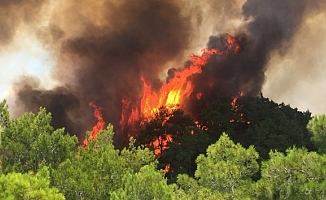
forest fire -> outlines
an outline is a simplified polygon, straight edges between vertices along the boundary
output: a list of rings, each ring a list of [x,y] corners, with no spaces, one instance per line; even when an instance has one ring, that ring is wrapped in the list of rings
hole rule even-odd
[[[241,111],[241,105],[239,105],[238,100],[240,98],[244,96],[244,93],[242,92],[240,92],[238,96],[234,97],[231,102],[232,109],[234,112],[236,116],[235,115],[235,119],[230,119],[230,121],[231,123],[236,122],[240,122],[245,123],[249,125],[251,122],[247,120],[244,118],[244,114]]]
[[[251,0],[230,2],[198,1],[191,2],[170,0],[166,1],[105,1],[95,4],[89,0],[81,2],[73,1],[64,1],[58,4],[51,1],[43,1],[32,5],[26,1],[9,1],[1,5],[6,12],[0,19],[0,23],[5,25],[0,38],[2,58],[11,58],[2,62],[9,73],[16,74],[11,86],[10,99],[16,118],[25,112],[37,112],[39,107],[43,107],[53,115],[53,128],[65,128],[65,132],[77,136],[81,144],[85,138],[85,131],[94,125],[92,114],[87,104],[91,101],[111,112],[103,112],[102,117],[105,122],[112,123],[115,133],[114,140],[117,146],[126,142],[128,137],[138,134],[144,120],[150,120],[162,105],[171,109],[180,108],[189,114],[195,115],[202,102],[212,102],[218,98],[235,97],[241,90],[248,96],[257,96],[262,90],[269,70],[279,62],[293,59],[296,54],[291,50],[306,45],[298,38],[306,35],[303,27],[319,26],[320,13],[325,10],[322,3],[309,4],[304,1],[300,3],[293,1],[267,1],[263,3]],[[44,50],[45,56],[41,53],[25,54],[29,57],[14,59],[18,49],[28,52],[34,48]],[[182,64],[185,52],[195,52],[201,44],[206,44],[201,56],[192,56]],[[20,70],[8,64],[17,65],[16,60],[25,60],[18,65],[27,66],[25,62],[30,57],[33,61],[30,68]],[[169,70],[167,82],[162,83],[162,71],[173,64],[178,67]],[[283,83],[293,83],[282,77]],[[224,31],[235,35],[222,34]],[[86,142],[95,136],[87,137]],[[36,73],[29,73],[35,69]]]
[[[166,82],[162,84],[159,90],[154,90],[149,81],[143,76],[139,77],[143,84],[143,94],[139,105],[132,107],[132,103],[126,96],[121,99],[122,106],[121,116],[119,124],[119,132],[127,132],[128,137],[138,134],[140,126],[154,117],[161,107],[166,107],[168,111],[172,111],[180,107],[184,101],[190,98],[194,88],[194,83],[189,78],[193,75],[202,73],[202,68],[208,63],[210,58],[214,55],[226,56],[229,54],[237,54],[240,50],[240,45],[236,38],[228,34],[225,34],[225,43],[223,49],[221,50],[215,48],[209,49],[203,49],[201,55],[191,55],[190,58],[191,65],[181,70],[173,69],[168,70],[172,74]],[[156,157],[159,156],[166,147],[168,142],[170,142],[174,139],[167,133],[163,139],[161,136],[148,145],[153,146]],[[197,100],[201,99],[203,95],[200,91],[194,95]]]
[[[169,71],[173,73],[172,78],[168,79],[161,87],[158,91],[153,90],[152,87],[145,77],[141,76],[140,79],[143,84],[143,93],[139,107],[134,107],[130,109],[130,102],[125,96],[122,100],[122,109],[120,121],[120,126],[119,130],[123,130],[127,126],[131,126],[135,123],[141,123],[153,117],[159,110],[159,108],[163,106],[170,110],[173,110],[179,108],[183,101],[189,98],[193,91],[194,85],[189,79],[192,75],[199,74],[202,72],[202,68],[208,63],[211,56],[215,54],[224,56],[230,54],[237,54],[240,50],[240,45],[236,38],[228,34],[225,34],[225,43],[223,51],[214,48],[210,49],[203,49],[201,55],[191,55],[190,58],[191,63],[189,67],[179,70],[173,69]],[[200,92],[199,92],[195,95],[198,100],[204,95]],[[130,132],[127,134],[132,137],[133,133]],[[129,109],[131,112],[127,113]]]
[[[161,107],[165,107],[170,112],[179,108],[183,101],[189,99],[194,90],[194,83],[189,78],[193,75],[202,73],[202,68],[208,63],[210,58],[214,55],[218,55],[225,56],[229,54],[237,54],[240,50],[240,45],[236,38],[228,34],[225,34],[225,42],[223,50],[219,50],[215,48],[209,49],[203,49],[201,55],[191,55],[190,58],[191,65],[181,70],[174,69],[170,70],[172,76],[164,83],[162,85],[159,90],[154,90],[148,80],[143,76],[139,77],[143,84],[143,91],[141,100],[139,105],[133,107],[131,100],[124,96],[121,101],[122,106],[121,115],[119,123],[119,132],[127,131],[127,136],[136,136],[139,131],[139,127],[154,117]],[[96,139],[98,132],[104,128],[104,122],[101,111],[102,108],[94,104],[94,102],[90,102],[89,105],[94,108],[94,115],[97,120],[96,124],[93,128],[88,138],[83,141],[83,146],[86,147],[90,140]],[[155,155],[159,157],[163,150],[167,149],[167,143],[173,140],[172,136],[168,133],[163,137],[161,136],[152,141],[149,145],[153,147]],[[243,95],[242,91],[238,96],[231,101],[232,109],[237,113],[239,109],[237,103],[237,99]],[[201,99],[204,93],[200,92],[196,92],[194,96],[197,100]],[[239,121],[234,119],[229,121],[232,122]],[[238,119],[242,120],[242,116]]]
[[[152,91],[151,87],[142,76],[141,80],[142,80],[144,84],[144,91],[143,96],[141,102],[141,112],[144,118],[152,117],[154,113],[156,113],[161,106],[165,106],[170,109],[175,109],[182,102],[183,98],[188,98],[193,90],[193,85],[188,79],[191,75],[201,73],[202,68],[208,61],[211,55],[218,53],[218,50],[214,49],[208,50],[203,48],[202,52],[202,56],[192,55],[190,58],[192,62],[191,66],[181,71],[174,71],[174,77],[164,84],[158,92]]]
[[[94,116],[97,120],[97,121],[96,125],[94,125],[90,133],[89,137],[84,140],[83,143],[83,147],[86,147],[89,143],[89,141],[98,139],[97,138],[97,136],[98,132],[104,129],[105,123],[103,119],[102,114],[101,112],[102,108],[98,106],[93,102],[89,102],[89,106],[91,106],[94,110]]]
[[[168,134],[164,136],[164,138],[161,136],[157,137],[159,138],[157,139],[150,144],[150,146],[153,146],[154,150],[154,155],[155,153],[156,157],[160,157],[161,153],[166,149],[168,148],[168,142],[172,142],[172,140],[173,140],[171,135],[169,134]]]

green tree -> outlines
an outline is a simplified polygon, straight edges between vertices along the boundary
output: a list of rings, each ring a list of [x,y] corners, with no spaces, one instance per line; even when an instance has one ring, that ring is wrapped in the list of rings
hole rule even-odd
[[[178,137],[173,137],[172,141],[167,143],[167,149],[162,152],[161,156],[158,160],[161,168],[168,165],[169,169],[166,174],[166,177],[169,178],[169,182],[175,182],[178,174],[187,174],[190,176],[194,176],[194,173],[197,168],[195,161],[199,154],[205,153],[207,146],[212,143],[210,139],[207,134],[207,133],[199,129],[195,126],[190,126],[183,129],[184,133],[177,136]]]
[[[3,150],[2,141],[2,136],[6,127],[8,126],[10,120],[9,119],[10,115],[9,117],[8,105],[6,104],[6,100],[2,100],[4,101],[0,102],[0,159],[1,157],[1,155],[8,155],[9,152],[4,149]],[[0,166],[1,164],[1,159],[0,160]],[[1,165],[0,168],[1,170]]]
[[[259,156],[252,145],[247,149],[243,148],[240,144],[236,144],[228,138],[230,137],[223,133],[219,140],[214,144],[210,145],[207,149],[206,156],[202,154],[197,157],[196,161],[197,165],[197,169],[195,173],[195,177],[199,186],[214,193],[217,192],[224,197],[231,198],[246,198],[249,194],[245,194],[246,190],[252,183],[251,177],[258,171],[259,167],[257,160]],[[187,190],[188,185],[185,185],[186,182],[192,182],[190,181],[180,181],[186,177],[178,178],[178,184],[180,184],[182,189]]]
[[[10,120],[9,120],[10,118],[8,109],[8,105],[6,104],[6,100],[2,100],[4,101],[0,102],[0,124],[3,128],[7,127]]]
[[[317,115],[312,118],[307,125],[308,130],[310,131],[312,135],[311,139],[318,149],[320,153],[326,153],[326,115],[324,114],[322,115]]]
[[[36,174],[32,173],[24,174],[18,173],[12,172],[14,173],[9,173],[5,175],[4,174],[0,176],[0,199],[21,199],[50,200],[65,200],[64,196],[60,193],[59,193],[58,189],[50,187],[49,172],[47,168],[43,167],[43,168],[39,170]]]
[[[135,147],[133,139],[128,147],[122,150],[115,149],[113,143],[113,128],[110,124],[106,130],[101,131],[98,136],[97,140],[92,140],[86,148],[80,147],[76,157],[68,159],[59,166],[58,169],[53,171],[52,175],[53,185],[59,189],[64,194],[67,199],[110,199],[110,193],[124,187],[123,177],[127,174],[133,174],[139,172],[142,166],[149,164],[157,164],[154,154],[149,149],[141,147]]]
[[[211,139],[211,144],[216,142],[223,132],[226,132],[230,134],[234,129],[235,125],[234,123],[230,123],[230,119],[231,120],[235,118],[235,114],[232,108],[231,101],[233,100],[230,98],[220,98],[212,102],[204,104],[198,107],[195,113],[198,113],[195,117],[202,129],[206,131]]]
[[[177,199],[174,193],[173,187],[168,185],[167,181],[164,177],[164,173],[161,171],[157,171],[155,166],[151,165],[146,165],[141,168],[139,172],[133,173],[127,172],[122,178],[122,183],[123,183],[122,187],[116,190],[111,193],[111,199],[115,200],[143,200],[160,199],[164,200],[173,199]]]
[[[237,102],[239,109],[246,121],[251,122],[244,131],[235,131],[238,133],[231,138],[247,147],[253,144],[259,153],[262,159],[268,159],[268,154],[270,151],[275,149],[282,152],[285,152],[287,148],[294,146],[307,148],[310,150],[314,150],[314,148],[310,141],[311,134],[308,131],[306,127],[308,122],[311,118],[311,113],[307,112],[300,112],[295,108],[291,108],[289,105],[279,104],[261,96],[259,97],[245,97],[239,98]]]
[[[137,138],[137,143],[140,144],[145,145],[149,147],[160,154],[162,153],[164,148],[165,148],[165,144],[168,139],[169,135],[167,128],[167,122],[172,115],[172,112],[170,111],[165,107],[161,107],[157,113],[156,113],[154,118],[152,119],[147,123],[146,124],[145,129],[141,131],[141,132]],[[154,148],[153,142],[154,142],[157,141],[158,145]]]
[[[192,200],[197,200],[218,199],[227,199],[228,195],[227,194],[223,194],[218,191],[213,191],[201,185],[199,185],[198,181],[191,177],[185,174],[180,174],[177,178],[177,184],[181,187],[177,191],[179,195],[179,199]]]
[[[254,145],[262,160],[267,159],[269,151],[273,149],[284,152],[288,148],[293,146],[304,147],[308,148],[310,150],[315,150],[314,146],[310,141],[311,134],[308,131],[306,127],[308,122],[311,118],[311,114],[309,111],[301,112],[296,109],[284,104],[285,103],[278,104],[261,95],[256,97],[251,97],[225,98],[217,99],[216,101],[202,105],[197,111],[196,119],[211,139],[211,143],[214,143],[223,132],[227,132],[230,138],[236,142],[238,142],[245,147],[249,147],[250,145]]]
[[[159,169],[164,169],[168,165],[170,170],[165,174],[169,178],[169,182],[175,182],[178,174],[183,173],[193,176],[196,169],[195,159],[200,154],[205,152],[208,145],[212,143],[212,142],[207,133],[199,129],[196,124],[190,116],[185,114],[182,110],[176,110],[170,111],[163,106],[156,115],[146,126],[137,139],[138,143],[152,145],[154,141],[158,141],[159,144],[156,148],[156,152],[159,152]],[[169,136],[171,140],[167,140]]]
[[[270,152],[270,160],[262,162],[262,167],[261,178],[258,182],[254,184],[250,193],[253,198],[260,199],[326,199],[326,158],[324,155],[320,155],[315,152],[309,152],[305,149],[292,148],[287,150],[287,154],[285,155],[279,152]]]
[[[1,145],[3,150],[8,153],[2,155],[2,169],[6,172],[27,172],[31,170],[35,172],[37,171],[40,164],[50,166],[55,168],[62,162],[76,153],[77,137],[65,134],[63,128],[55,130],[50,124],[52,119],[50,113],[46,113],[45,109],[41,108],[38,114],[26,113],[21,117],[11,120],[6,120],[5,127],[1,135]],[[6,114],[6,108],[1,112]]]

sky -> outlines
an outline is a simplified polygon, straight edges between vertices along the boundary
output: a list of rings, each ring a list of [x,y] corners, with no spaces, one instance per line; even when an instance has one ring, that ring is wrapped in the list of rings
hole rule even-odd
[[[12,87],[13,83],[18,80],[22,76],[33,76],[38,77],[41,84],[44,88],[50,88],[55,85],[55,81],[51,77],[51,70],[55,63],[55,57],[51,53],[44,49],[37,39],[31,35],[26,32],[24,34],[20,34],[15,38],[11,45],[0,51],[0,99],[9,99],[13,98],[13,94]]]
[[[268,69],[266,73],[266,81],[263,88],[263,94],[268,97],[277,102],[284,102],[303,111],[308,110],[314,114],[326,114],[326,103],[325,105],[326,91],[325,87],[326,85],[326,58],[325,54],[326,50],[326,41],[325,37],[326,31],[326,27],[322,25],[326,20],[326,16],[325,12],[308,19],[307,19],[304,24],[295,36],[293,46],[282,56],[276,54],[271,56]]]
[[[320,11],[319,13],[311,17],[304,19],[302,25],[295,34],[290,46],[284,53],[276,52],[271,54],[267,65],[266,78],[262,89],[263,95],[279,103],[283,102],[304,111],[308,110],[314,114],[319,114],[326,113],[326,92],[325,88],[326,82],[326,58],[325,54],[326,50],[326,27],[323,25],[326,20],[326,12]],[[39,32],[33,31],[43,26],[46,27],[50,26],[49,21],[49,11],[53,11],[53,6],[58,6],[58,2],[46,1],[51,3],[40,12],[41,20],[36,20],[32,23],[28,22],[24,22],[25,24],[17,26],[9,44],[3,45],[0,49],[0,100],[5,98],[9,101],[9,105],[14,105],[15,99],[13,89],[13,83],[23,76],[30,75],[38,78],[40,85],[44,88],[50,88],[58,84],[52,76],[54,68],[57,64],[57,60],[56,53],[48,46],[44,45],[44,41],[40,41],[38,36]],[[192,47],[187,50],[183,58],[185,60],[191,53],[198,54],[200,49],[205,46],[208,36],[214,33],[228,32],[242,25],[239,21],[232,19],[227,28],[224,22],[219,26],[208,16],[203,15],[201,21],[201,27],[198,31],[198,40],[193,43]],[[77,17],[59,23],[61,28],[65,30],[72,29],[66,32],[66,38],[71,34],[81,34],[80,30],[82,25],[77,24],[69,28],[69,23],[75,22]],[[233,1],[239,4],[239,9],[245,1]],[[68,9],[70,4],[63,6]],[[239,11],[234,13],[239,16]],[[92,4],[92,8],[98,6]],[[223,21],[223,14],[220,20]],[[92,13],[92,17],[97,18]],[[64,20],[63,16],[60,20]]]

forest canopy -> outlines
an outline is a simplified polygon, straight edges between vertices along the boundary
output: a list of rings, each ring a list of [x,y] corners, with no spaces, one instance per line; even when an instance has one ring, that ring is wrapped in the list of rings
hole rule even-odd
[[[118,148],[114,142],[114,128],[109,123],[104,130],[100,130],[96,139],[90,140],[87,146],[81,145],[76,136],[67,133],[64,128],[56,129],[51,125],[52,116],[44,108],[40,108],[38,113],[27,113],[15,119],[10,118],[6,101],[0,102],[0,199],[7,199],[299,199],[326,199],[326,176],[325,133],[326,119],[325,115],[312,116],[309,111],[303,112],[284,104],[278,104],[262,96],[256,97],[243,97],[238,99],[235,106],[230,104],[230,98],[218,99],[214,102],[202,104],[197,116],[191,116],[179,109],[172,110],[162,107],[156,115],[144,125],[137,137],[130,137],[128,144]]]

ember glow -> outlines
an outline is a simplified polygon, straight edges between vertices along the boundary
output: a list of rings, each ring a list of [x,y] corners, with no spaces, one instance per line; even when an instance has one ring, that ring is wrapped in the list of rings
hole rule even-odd
[[[239,122],[248,124],[248,126],[251,122],[247,120],[246,120],[244,115],[241,111],[241,106],[238,102],[238,99],[244,96],[244,93],[242,92],[240,92],[238,96],[234,97],[231,102],[232,110],[233,110],[235,114],[235,118],[234,119],[230,119],[231,124],[232,123],[235,122]]]
[[[154,150],[154,155],[155,153],[156,157],[160,157],[161,153],[166,149],[168,148],[168,142],[172,142],[172,136],[169,134],[167,134],[163,136],[160,136],[149,145],[152,146],[153,146]]]

